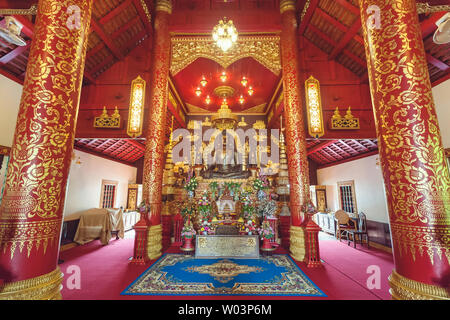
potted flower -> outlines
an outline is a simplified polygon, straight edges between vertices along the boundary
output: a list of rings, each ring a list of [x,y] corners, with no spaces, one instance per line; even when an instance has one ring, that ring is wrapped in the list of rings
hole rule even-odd
[[[270,225],[269,221],[265,220],[264,221],[261,226],[260,231],[260,236],[263,240],[262,250],[263,249],[272,249],[272,245],[270,242],[270,240],[274,238],[275,235],[273,230],[271,226]]]
[[[185,224],[181,232],[181,236],[183,237],[184,241],[184,243],[181,249],[184,251],[193,251],[194,249],[194,245],[193,247],[192,241],[195,236],[196,232],[194,228],[190,219],[188,219]]]
[[[268,183],[267,179],[263,176],[260,175],[260,177],[255,179],[253,183],[253,189],[257,191],[257,196],[258,200],[260,200],[264,199],[266,195],[264,191],[264,189],[267,189],[268,187]]]

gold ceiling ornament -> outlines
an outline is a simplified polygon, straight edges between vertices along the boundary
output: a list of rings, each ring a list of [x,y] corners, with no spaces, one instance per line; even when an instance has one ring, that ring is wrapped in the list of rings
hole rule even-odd
[[[227,101],[225,98],[220,108],[217,112],[216,114],[212,115],[211,119],[213,127],[214,127],[220,130],[233,129],[234,129],[238,121],[237,116],[232,113],[228,106]]]
[[[280,38],[278,35],[262,36],[240,36],[234,46],[225,53],[215,45],[213,40],[209,37],[205,36],[197,36],[193,37],[181,36],[176,36],[172,37],[172,51],[170,73],[174,76],[197,59],[202,57],[216,62],[225,69],[233,63],[243,58],[250,57],[256,60],[273,73],[278,76],[281,72],[280,49]]]
[[[172,13],[172,4],[171,0],[156,0],[155,11],[162,11],[166,12],[170,14]]]
[[[234,25],[232,20],[228,20],[225,16],[213,29],[212,33],[212,37],[216,44],[223,52],[227,52],[233,45],[237,41],[238,37],[238,33],[236,28]]]
[[[450,11],[450,5],[438,5],[432,6],[427,3],[417,3],[417,10],[418,14],[433,13],[437,12]]]
[[[109,116],[105,105],[102,112],[102,113],[99,117],[95,117],[94,120],[94,127],[97,128],[103,128],[116,129],[120,128],[121,120],[120,114],[116,105],[113,115]]]
[[[132,81],[131,87],[131,91],[129,113],[127,129],[127,134],[131,137],[137,137],[142,134],[142,130],[144,114],[145,92],[146,82],[139,76]]]
[[[320,137],[324,135],[324,129],[322,111],[322,106],[320,92],[320,82],[311,75],[305,82],[306,104],[308,124],[308,129],[309,133],[312,137],[316,138]]]
[[[292,0],[281,0],[280,3],[280,13],[282,14],[286,11],[292,10],[295,11],[296,7],[296,1]]]
[[[217,96],[221,98],[228,98],[233,97],[235,93],[235,89],[229,86],[219,86],[214,89],[213,93]]]
[[[346,129],[360,129],[359,118],[354,117],[351,112],[351,107],[348,108],[344,117],[341,116],[338,107],[336,107],[336,108],[333,115],[331,119],[331,129],[345,130]]]
[[[0,9],[0,15],[36,15],[37,13],[37,4],[33,4],[29,9]]]

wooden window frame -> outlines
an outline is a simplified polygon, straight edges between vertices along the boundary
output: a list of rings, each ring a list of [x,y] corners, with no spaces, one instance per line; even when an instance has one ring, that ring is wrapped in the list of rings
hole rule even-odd
[[[101,191],[100,202],[99,206],[100,208],[104,208],[103,205],[104,201],[105,185],[113,185],[114,187],[114,192],[113,196],[112,207],[110,208],[114,208],[116,207],[115,205],[117,201],[117,195],[118,185],[118,181],[108,180],[102,180]]]
[[[354,214],[358,214],[357,202],[356,200],[355,185],[354,180],[348,180],[350,181],[345,181],[337,182],[338,192],[338,197],[340,208],[345,211],[348,212],[348,211],[343,208],[342,198],[341,191],[341,187],[345,186],[349,186],[351,187],[351,191],[352,203],[354,210],[354,212],[350,212],[348,213]]]

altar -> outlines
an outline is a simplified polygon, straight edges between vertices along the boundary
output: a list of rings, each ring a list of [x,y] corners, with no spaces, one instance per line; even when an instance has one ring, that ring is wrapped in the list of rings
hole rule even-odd
[[[195,258],[259,258],[259,235],[198,235],[196,238],[196,243]]]

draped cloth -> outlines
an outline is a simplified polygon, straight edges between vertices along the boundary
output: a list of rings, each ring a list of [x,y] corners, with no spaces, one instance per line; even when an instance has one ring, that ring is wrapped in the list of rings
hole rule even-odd
[[[93,240],[99,238],[103,245],[107,245],[111,237],[111,231],[118,231],[118,236],[123,239],[124,235],[124,228],[123,213],[121,209],[92,208],[84,212],[80,215],[80,221],[74,239],[75,243],[84,244]]]

